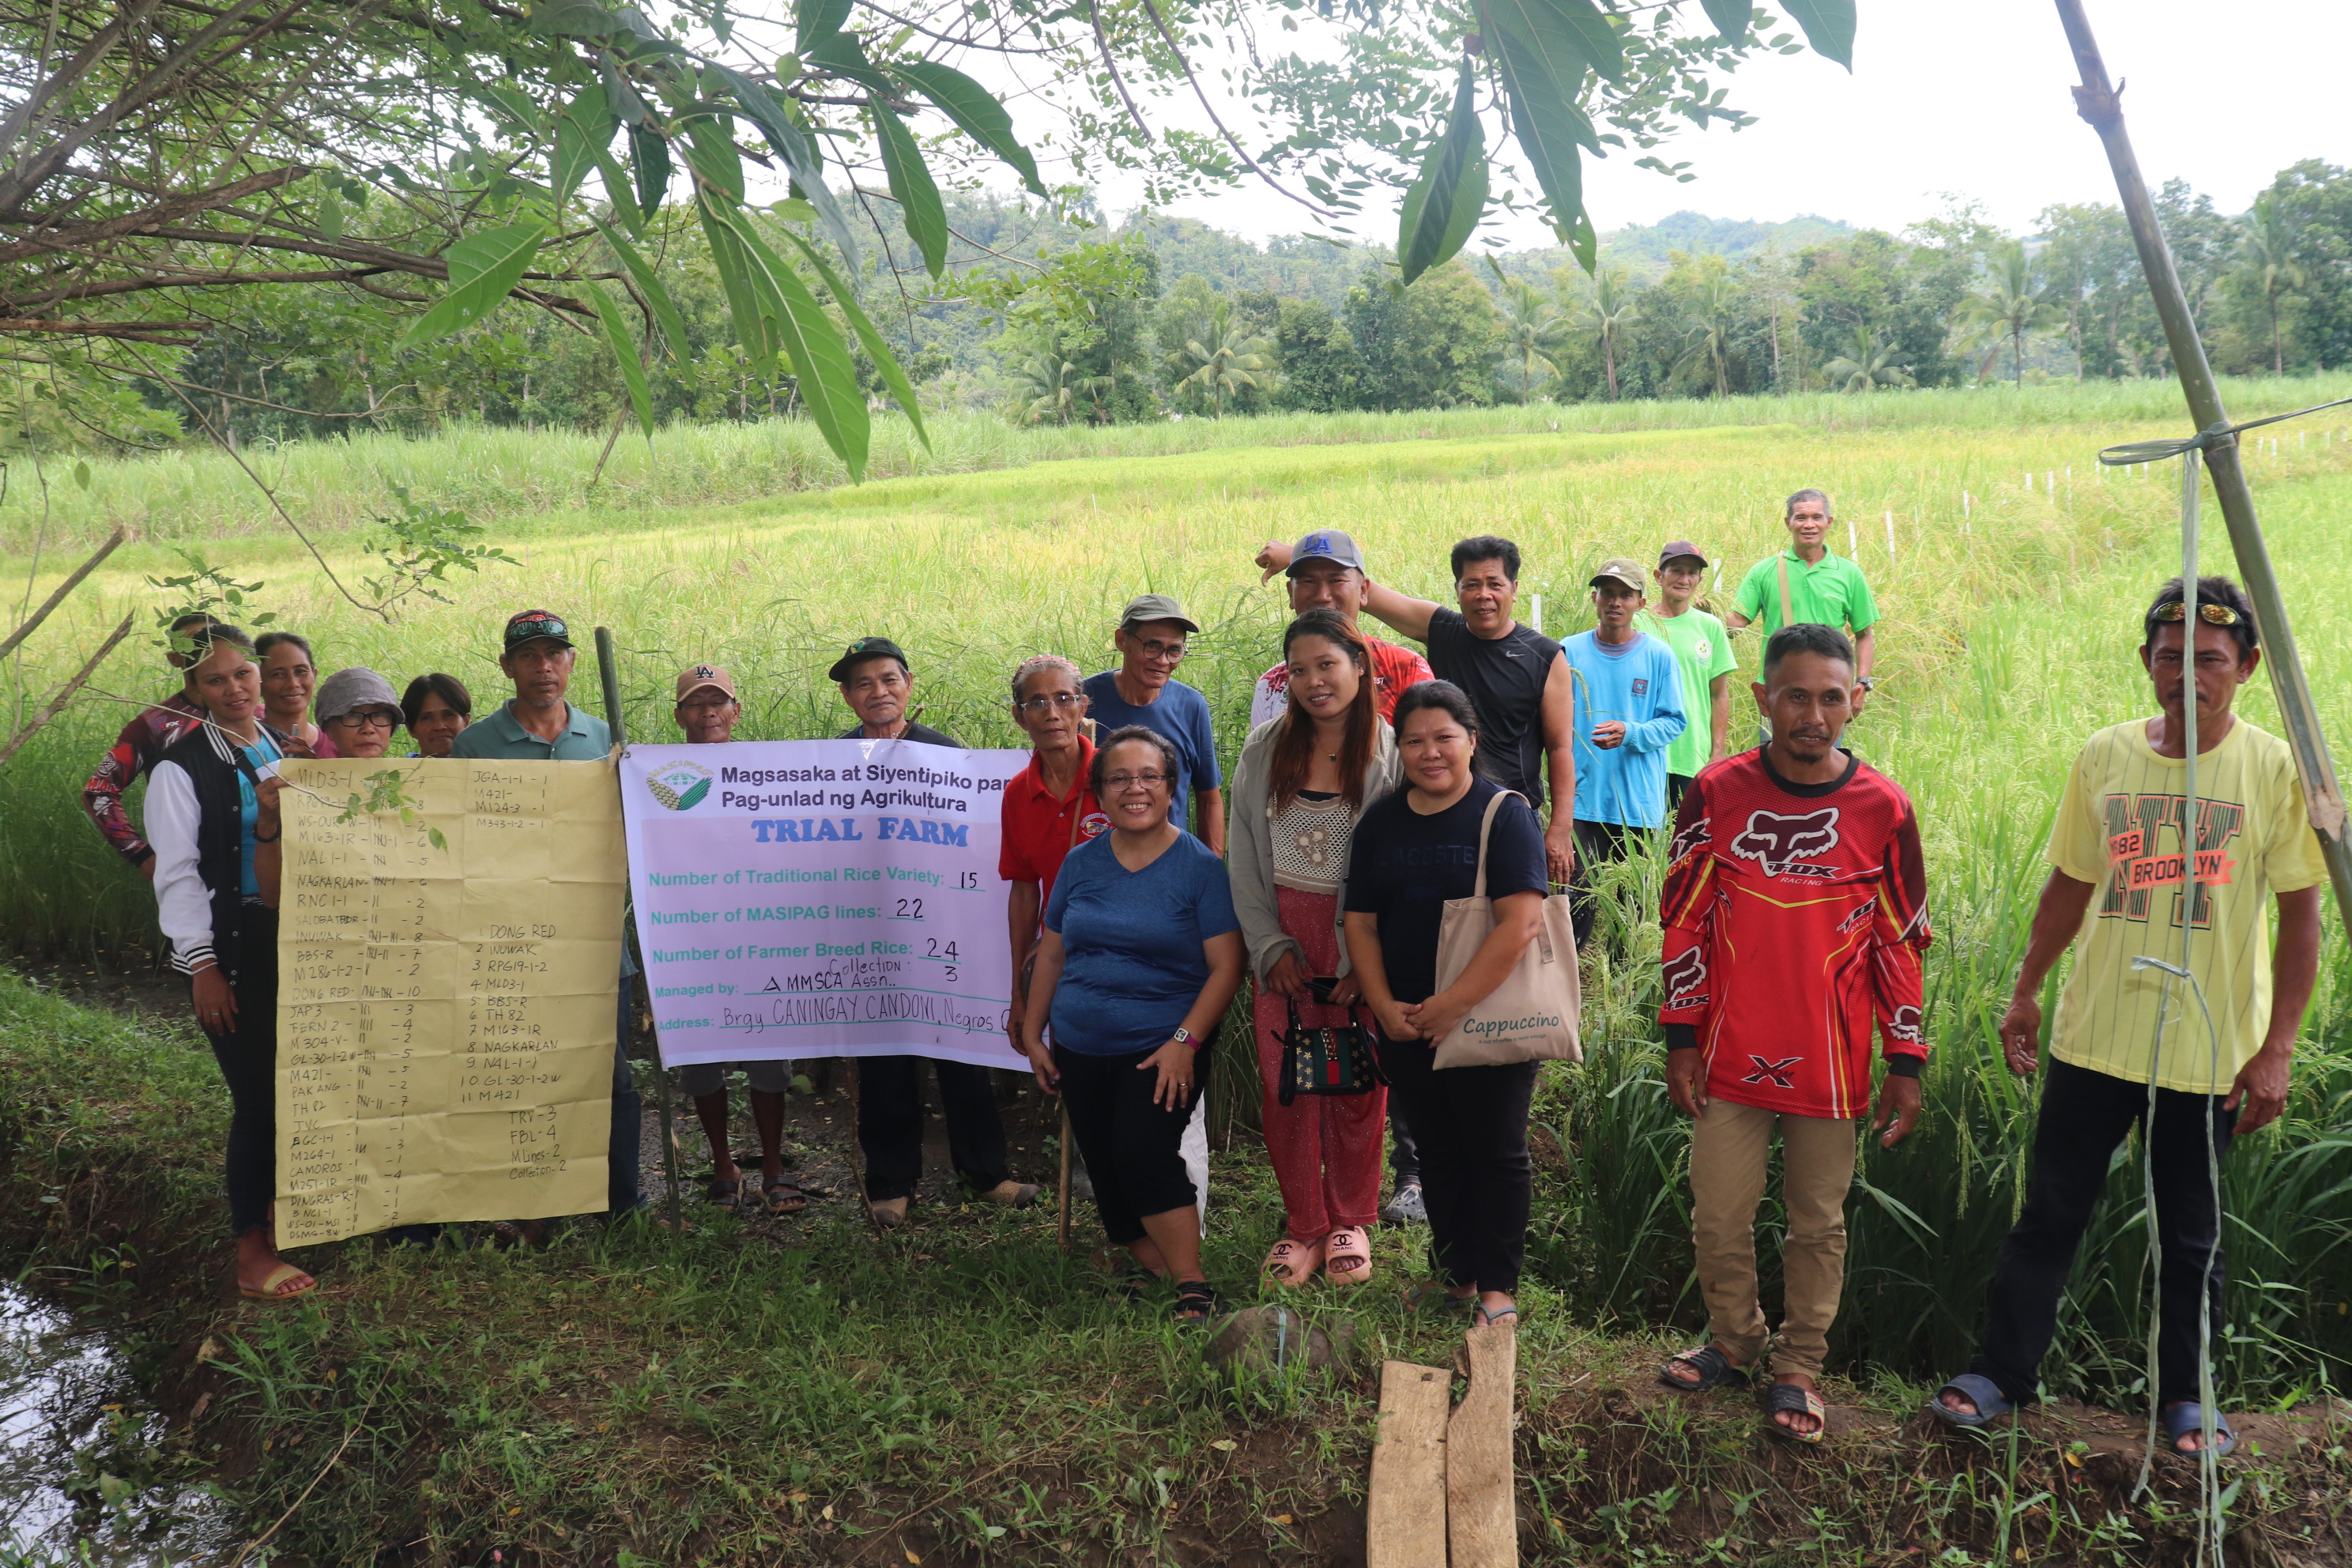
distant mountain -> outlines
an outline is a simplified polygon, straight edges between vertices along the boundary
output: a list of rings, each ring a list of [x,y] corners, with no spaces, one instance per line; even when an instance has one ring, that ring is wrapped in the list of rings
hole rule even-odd
[[[1648,226],[1631,226],[1601,235],[1599,247],[1601,256],[1642,279],[1664,271],[1672,251],[1721,255],[1735,259],[1774,246],[1788,254],[1854,233],[1854,225],[1805,214],[1780,223],[1716,218],[1685,209]]]

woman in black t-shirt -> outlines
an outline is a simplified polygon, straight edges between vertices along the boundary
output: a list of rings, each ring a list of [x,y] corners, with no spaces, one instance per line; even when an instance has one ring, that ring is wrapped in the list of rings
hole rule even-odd
[[[1433,1069],[1435,1044],[1506,978],[1537,932],[1548,881],[1541,826],[1524,797],[1507,799],[1496,813],[1487,845],[1487,895],[1493,900],[1494,929],[1460,975],[1441,990],[1435,973],[1444,902],[1475,894],[1481,822],[1498,786],[1475,775],[1478,721],[1470,700],[1452,683],[1432,680],[1409,688],[1397,703],[1394,723],[1407,785],[1368,809],[1352,839],[1344,921],[1349,959],[1380,1026],[1379,1062],[1420,1144],[1434,1260],[1445,1300],[1474,1310],[1479,1323],[1513,1322],[1532,1188],[1526,1131],[1537,1063]]]

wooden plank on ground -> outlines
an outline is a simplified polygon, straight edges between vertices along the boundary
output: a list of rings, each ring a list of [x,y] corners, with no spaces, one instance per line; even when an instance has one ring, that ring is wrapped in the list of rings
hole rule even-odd
[[[1469,1391],[1450,1419],[1446,1443],[1446,1491],[1451,1568],[1517,1568],[1513,1452],[1513,1416],[1516,1363],[1516,1331],[1509,1327],[1476,1327],[1466,1331],[1470,1373]]]
[[[1378,1435],[1372,1458],[1367,1524],[1367,1568],[1447,1568],[1445,1446],[1452,1374],[1445,1370],[1391,1360],[1383,1363]]]

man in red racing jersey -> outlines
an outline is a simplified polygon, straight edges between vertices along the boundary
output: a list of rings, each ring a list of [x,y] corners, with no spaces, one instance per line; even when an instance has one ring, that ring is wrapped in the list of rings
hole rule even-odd
[[[1793,1441],[1820,1442],[1825,1409],[1814,1389],[1840,1300],[1845,1239],[1844,1204],[1855,1167],[1855,1121],[1869,1110],[1874,1021],[1888,1066],[1874,1123],[1889,1147],[1910,1132],[1920,1109],[1922,952],[1930,942],[1919,832],[1910,800],[1893,782],[1837,746],[1854,703],[1854,650],[1838,629],[1797,623],[1772,634],[1755,692],[1770,727],[1769,744],[1706,767],[1682,799],[1663,901],[1664,1005],[1670,1099],[1695,1121],[1690,1165],[1696,1271],[1710,1316],[1711,1342],[1672,1359],[1660,1374],[1668,1386],[1694,1393],[1745,1378],[1768,1340],[1757,1287],[1753,1223],[1777,1124],[1784,1159],[1786,1307],[1774,1354],[1769,1429]]]

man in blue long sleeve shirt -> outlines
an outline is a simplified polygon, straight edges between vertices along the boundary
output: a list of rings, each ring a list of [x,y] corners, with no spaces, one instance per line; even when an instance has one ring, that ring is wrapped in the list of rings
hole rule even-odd
[[[1687,725],[1678,667],[1667,644],[1637,629],[1633,619],[1645,605],[1645,576],[1638,562],[1613,558],[1603,563],[1591,580],[1598,623],[1594,630],[1569,638],[1562,647],[1577,688],[1574,817],[1579,853],[1572,891],[1575,931],[1580,948],[1589,939],[1597,912],[1590,882],[1596,862],[1623,858],[1638,832],[1655,832],[1664,826],[1667,748]]]

